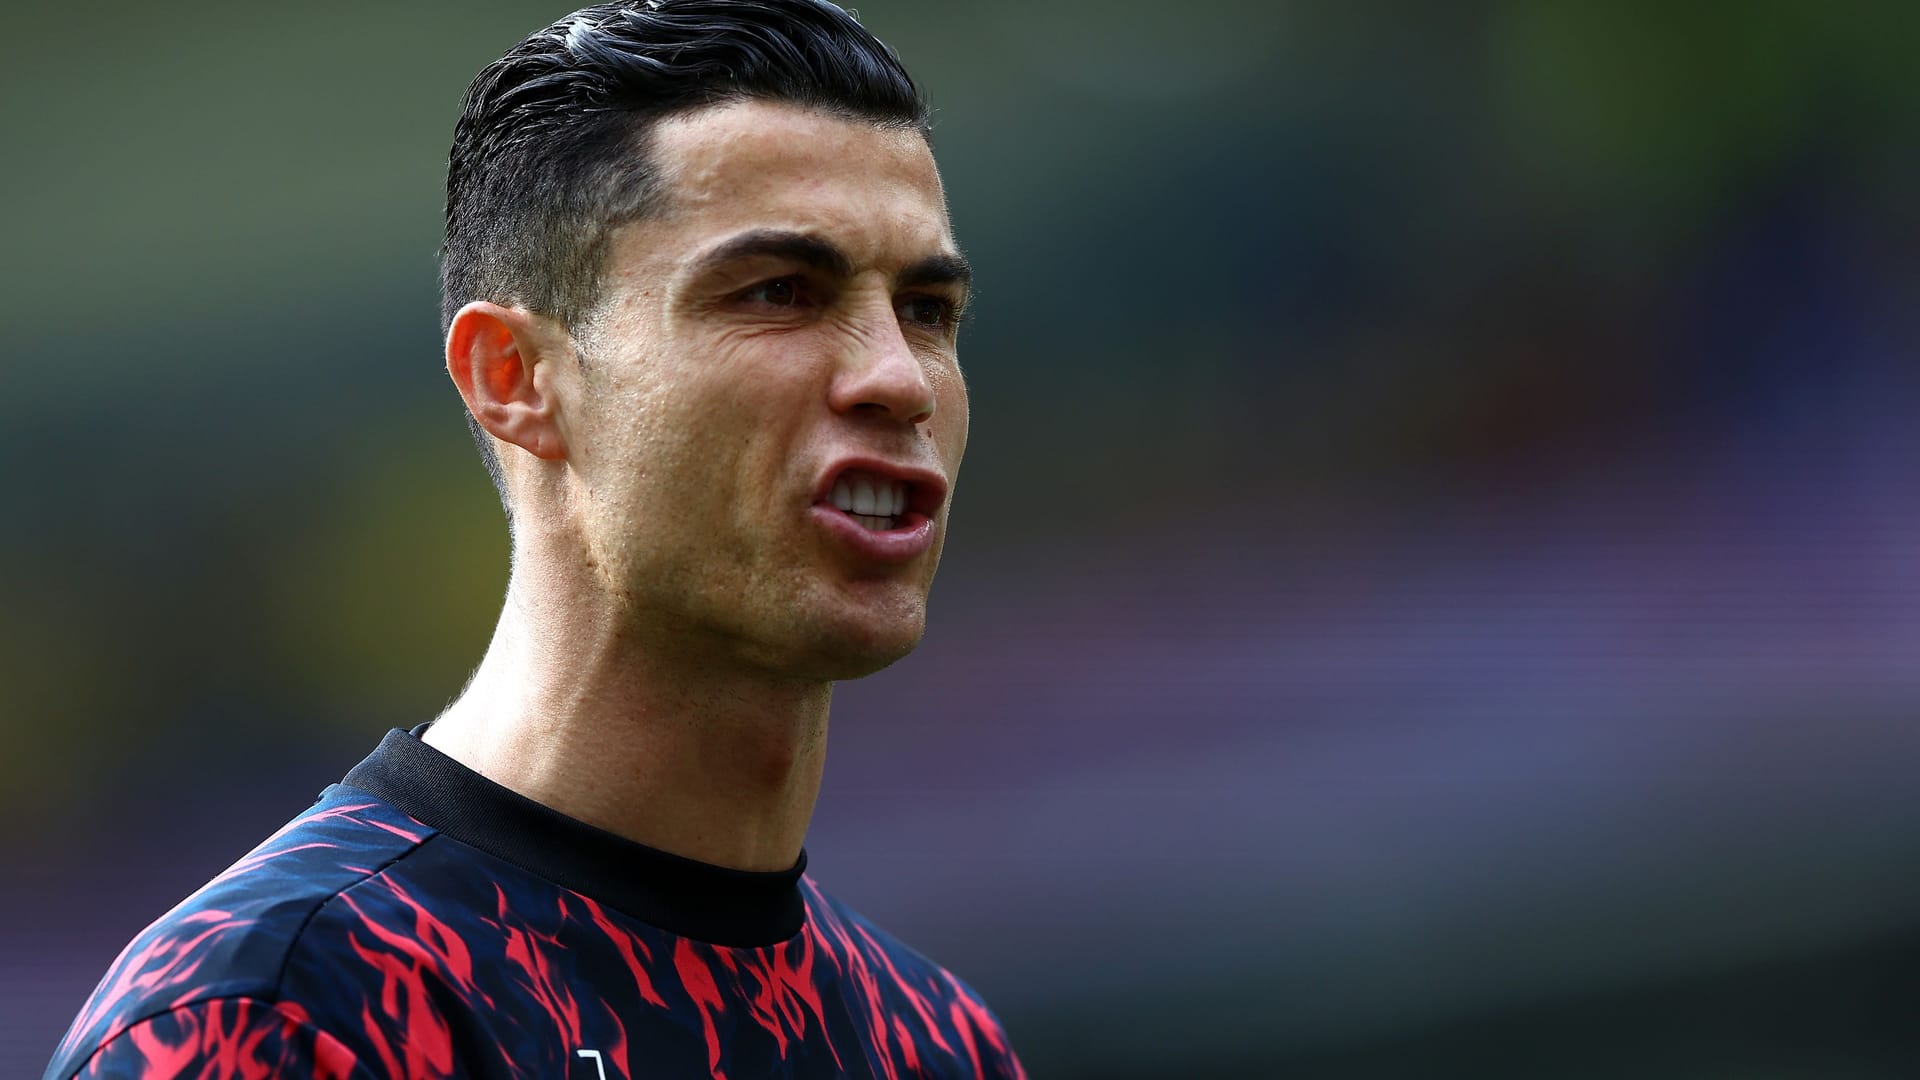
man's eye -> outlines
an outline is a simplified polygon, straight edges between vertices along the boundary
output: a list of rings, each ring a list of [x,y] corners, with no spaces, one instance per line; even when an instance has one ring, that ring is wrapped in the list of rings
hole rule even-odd
[[[742,294],[743,298],[774,306],[787,307],[793,306],[800,302],[801,296],[797,281],[791,278],[783,278],[762,283],[747,290]]]
[[[907,298],[899,303],[896,310],[904,321],[924,327],[935,328],[944,328],[953,324],[955,316],[955,304],[941,297],[921,296]]]

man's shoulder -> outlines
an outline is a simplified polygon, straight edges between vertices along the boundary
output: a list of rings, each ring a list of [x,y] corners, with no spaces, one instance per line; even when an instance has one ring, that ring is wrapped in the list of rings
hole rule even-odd
[[[137,935],[114,961],[65,1036],[49,1076],[78,1067],[92,1051],[141,1022],[201,1002],[224,1000],[278,1001],[289,959],[321,912],[331,902],[420,846],[434,832],[380,799],[337,784],[323,793],[321,799]]]
[[[832,944],[856,951],[869,961],[878,961],[882,972],[899,981],[915,984],[960,981],[949,970],[894,935],[820,886],[810,875],[803,879],[817,933]]]
[[[810,929],[851,973],[856,986],[866,983],[887,1000],[885,1011],[897,1016],[914,1016],[927,1026],[929,1037],[946,1048],[946,1035],[956,1036],[959,1044],[951,1050],[968,1056],[978,1076],[1024,1077],[1004,1027],[979,993],[952,971],[906,943],[826,891],[809,876],[803,880],[809,899]]]

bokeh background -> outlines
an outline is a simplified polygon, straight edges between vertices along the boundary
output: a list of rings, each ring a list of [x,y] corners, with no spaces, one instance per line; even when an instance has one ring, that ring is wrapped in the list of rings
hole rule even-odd
[[[955,221],[983,282],[964,341],[975,427],[927,642],[912,659],[840,692],[829,771],[809,849],[825,884],[974,982],[1002,1014],[1036,1076],[1883,1076],[1920,1074],[1920,501],[1912,475],[1920,445],[1919,5],[1904,3],[1177,3],[870,0],[862,17],[901,51],[932,97]],[[481,65],[564,8],[532,3],[105,3],[0,9],[0,309],[5,329],[0,462],[0,1074],[37,1075],[69,1017],[126,938],[305,804],[392,728],[431,718],[482,651],[505,579],[505,532],[438,360],[435,267],[445,150],[464,84]]]

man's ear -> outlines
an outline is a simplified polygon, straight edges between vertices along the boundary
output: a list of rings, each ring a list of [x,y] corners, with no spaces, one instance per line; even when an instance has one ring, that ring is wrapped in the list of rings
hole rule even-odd
[[[542,390],[550,381],[534,378],[543,342],[552,337],[532,312],[477,300],[462,307],[450,323],[446,343],[446,367],[477,424],[495,437],[548,461],[567,457],[566,444],[555,415],[552,393]]]

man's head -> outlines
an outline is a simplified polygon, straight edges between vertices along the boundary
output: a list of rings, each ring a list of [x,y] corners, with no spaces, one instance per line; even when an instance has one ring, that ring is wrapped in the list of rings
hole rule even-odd
[[[954,244],[926,137],[926,109],[897,59],[835,6],[813,1],[654,0],[589,8],[531,37],[481,73],[470,90],[451,158],[443,277],[448,363],[512,517],[564,542],[621,605],[625,631],[811,677],[852,678],[899,658],[917,641],[966,432],[966,398],[954,345],[968,274]]]
[[[459,308],[473,299],[515,303],[578,327],[596,305],[607,236],[613,228],[653,209],[660,180],[649,154],[650,131],[664,117],[736,100],[787,101],[846,117],[928,131],[928,109],[896,55],[837,6],[817,0],[631,0],[584,8],[527,38],[479,73],[469,87],[449,157],[441,279],[443,335]],[[476,444],[504,500],[506,496],[493,445],[475,425]]]

